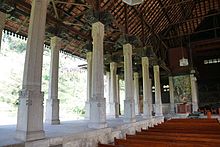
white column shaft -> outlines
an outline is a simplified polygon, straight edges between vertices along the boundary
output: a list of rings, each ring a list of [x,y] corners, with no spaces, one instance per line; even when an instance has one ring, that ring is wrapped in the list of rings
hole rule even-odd
[[[116,105],[117,103],[116,110],[116,116],[119,116],[120,114],[120,86],[119,79],[119,75],[116,75],[116,82],[117,92]]]
[[[152,116],[152,93],[151,89],[152,91],[151,81],[149,77],[149,61],[148,57],[142,57],[142,66],[143,82],[143,114],[145,118],[151,118]]]
[[[111,63],[110,64],[111,81],[110,94],[110,117],[116,118],[117,117],[118,117],[116,113],[117,101],[117,93],[116,80],[117,64],[118,63],[113,62]]]
[[[49,89],[48,95],[46,111],[46,122],[50,124],[60,124],[59,115],[59,107],[58,90],[58,86],[59,68],[59,51],[61,48],[61,38],[60,38],[56,36],[51,38],[51,54],[50,71]]]
[[[111,86],[111,76],[110,72],[107,71],[106,74],[107,83],[106,92],[106,115],[108,115],[109,117],[110,113],[110,100]]]
[[[2,37],[2,33],[4,29],[5,25],[6,18],[6,14],[2,12],[0,12],[0,50],[1,52],[1,47]]]
[[[155,110],[156,108],[155,113],[155,115],[158,116],[163,116],[162,111],[162,106],[161,93],[160,80],[160,76],[159,67],[160,66],[156,65],[153,67],[154,71],[154,76],[155,92]]]
[[[98,22],[92,24],[92,31],[93,45],[93,49],[92,68],[92,97],[90,100],[90,122],[88,126],[88,127],[93,128],[103,128],[107,127],[106,118],[106,104],[104,96],[104,72],[103,53],[103,46],[104,30],[104,26],[102,23]]]
[[[136,121],[135,118],[134,101],[133,86],[132,62],[132,48],[131,44],[126,44],[124,45],[123,45],[124,63],[124,72],[125,88],[125,92],[124,115],[124,121],[127,122],[134,122]]]
[[[41,91],[42,68],[43,54],[44,39],[45,31],[46,15],[48,2],[45,0],[32,0],[32,4],[30,20],[28,35],[28,38],[26,54],[24,69],[22,89],[19,95],[19,99],[20,101],[18,111],[18,118],[17,125],[16,138],[26,141],[40,139],[44,138],[43,121],[43,94]]]
[[[90,100],[92,96],[92,52],[87,52],[87,57],[86,55],[87,61],[87,99],[85,103],[85,110],[86,108],[85,113],[85,119],[90,119]]]
[[[140,110],[139,97],[139,74],[136,72],[134,72],[134,94],[135,108],[135,114],[138,115],[140,114]]]
[[[197,81],[196,77],[192,74],[190,76],[191,86],[192,100],[192,106],[193,110],[191,111],[195,112],[193,111],[198,111],[198,92],[197,85]]]
[[[173,81],[173,77],[170,76],[169,79],[169,87],[170,101],[170,113],[173,114],[175,113],[175,109],[174,98],[174,90]]]

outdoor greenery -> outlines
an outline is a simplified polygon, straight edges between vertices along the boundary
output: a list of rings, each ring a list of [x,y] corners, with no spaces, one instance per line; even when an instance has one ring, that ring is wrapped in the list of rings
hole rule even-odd
[[[18,94],[21,89],[24,64],[25,57],[26,45],[27,40],[23,40],[14,36],[3,33],[2,47],[0,51],[0,65],[1,69],[0,74],[0,115],[6,118],[10,121],[0,121],[0,125],[5,124],[16,123],[17,110],[18,106]],[[86,61],[73,56],[62,53],[60,53],[59,72],[58,95],[59,100],[60,99],[60,120],[74,120],[83,118],[85,111],[86,92],[87,74],[87,69],[80,69],[77,65],[86,64]],[[50,60],[51,52],[49,48],[44,48],[43,62],[42,75],[42,90],[44,93],[44,103],[46,106],[46,100],[48,97],[49,77]],[[124,104],[124,81],[120,80],[120,92],[121,114],[123,114]],[[106,96],[106,92],[105,90],[105,98]],[[104,85],[107,86],[106,82]]]
[[[25,56],[26,44],[26,40],[22,40],[19,38],[5,34],[4,33],[0,57],[0,65],[1,69],[0,76],[0,114],[10,116],[16,118],[17,113],[18,97],[18,93],[21,89],[23,72]],[[85,111],[84,107],[86,98],[86,74],[87,74],[85,69],[79,69],[78,65],[87,63],[84,61],[72,56],[60,53],[59,74],[59,87],[58,96],[60,100],[60,113],[61,119],[77,119],[82,118]],[[44,93],[44,104],[46,104],[46,100],[48,97],[49,74],[50,62],[50,49],[45,47],[44,52],[43,62],[42,83],[42,90]]]

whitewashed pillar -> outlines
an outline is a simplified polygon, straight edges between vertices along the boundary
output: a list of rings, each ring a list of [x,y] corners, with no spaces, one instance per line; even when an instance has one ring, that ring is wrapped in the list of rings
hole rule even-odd
[[[6,14],[2,12],[0,12],[0,53],[1,51],[1,47],[2,37],[2,33],[4,29],[5,25],[6,18]]]
[[[87,60],[87,99],[85,105],[85,119],[88,119],[89,121],[90,117],[90,99],[92,96],[92,52],[87,52],[86,58]]]
[[[192,109],[193,112],[198,111],[198,90],[197,81],[196,77],[192,74],[190,76],[191,87],[192,99],[192,105],[193,111]]]
[[[92,68],[92,97],[90,100],[90,122],[88,125],[89,128],[103,128],[107,127],[106,118],[106,102],[104,96],[104,72],[103,53],[103,46],[104,30],[104,26],[101,22],[97,22],[92,24],[92,31],[93,45],[93,49]]]
[[[163,116],[162,110],[162,106],[161,93],[160,81],[160,77],[159,66],[157,65],[156,64],[153,68],[154,72],[154,76],[155,92],[155,115],[158,116]]]
[[[105,86],[107,86],[106,89],[106,115],[109,116],[110,114],[110,100],[111,86],[111,75],[109,71],[107,71],[106,74],[107,85]]]
[[[142,57],[142,66],[143,88],[143,117],[146,118],[151,118],[152,116],[152,92],[151,79],[149,77],[149,61],[148,57]]]
[[[140,110],[139,97],[139,76],[138,72],[134,72],[134,94],[135,108],[135,114],[138,115],[140,114]]]
[[[32,3],[29,28],[28,34],[28,38],[26,54],[24,69],[22,89],[19,94],[19,99],[18,114],[17,121],[16,138],[21,140],[26,141],[41,139],[45,137],[43,126],[43,98],[44,94],[41,91],[42,72],[43,50],[44,42],[45,28],[46,16],[48,1],[46,0],[33,0]]]
[[[170,113],[173,114],[175,113],[175,109],[174,98],[174,90],[173,81],[173,77],[171,76],[169,76],[169,87],[170,101]]]
[[[50,70],[50,74],[49,87],[47,103],[46,108],[46,123],[53,124],[60,124],[59,115],[59,107],[58,90],[58,86],[59,68],[59,51],[61,48],[61,38],[60,38],[56,36],[51,38],[51,55]]]
[[[133,80],[132,63],[132,48],[131,44],[127,44],[123,45],[124,63],[124,72],[125,88],[125,92],[124,109],[124,121],[127,122],[134,122],[136,121],[135,116],[134,100],[133,85]]]
[[[116,105],[116,117],[119,117],[120,113],[120,86],[119,79],[119,75],[116,75],[116,88],[117,92]]]
[[[110,114],[109,116],[114,118],[118,117],[116,111],[117,107],[116,109],[117,105],[117,93],[116,80],[117,64],[118,63],[112,62],[110,64],[111,81],[110,96]]]

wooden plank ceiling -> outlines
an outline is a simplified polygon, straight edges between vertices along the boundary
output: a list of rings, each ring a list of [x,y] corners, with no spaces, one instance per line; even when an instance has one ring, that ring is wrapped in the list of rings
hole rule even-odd
[[[217,20],[213,26],[204,30],[199,29],[199,27],[204,20],[216,16],[218,19],[220,15],[220,0],[145,0],[141,5],[131,6],[127,5],[121,0],[51,0],[48,7],[46,29],[46,38],[45,43],[49,45],[50,43],[50,37],[57,35],[63,39],[62,50],[80,57],[85,58],[86,51],[91,49],[91,44],[92,40],[91,35],[91,24],[94,22],[99,20],[105,24],[105,36],[104,40],[105,46],[105,54],[113,60],[113,55],[121,55],[121,45],[124,40],[132,42],[137,49],[137,52],[140,52],[141,48],[151,45],[155,54],[157,55],[157,58],[167,62],[167,49],[180,46],[181,42],[187,41],[192,34],[209,31],[210,29],[219,30],[220,22]],[[0,11],[7,12],[6,30],[13,32],[22,36],[27,37],[28,28],[31,6],[31,0],[0,0]]]

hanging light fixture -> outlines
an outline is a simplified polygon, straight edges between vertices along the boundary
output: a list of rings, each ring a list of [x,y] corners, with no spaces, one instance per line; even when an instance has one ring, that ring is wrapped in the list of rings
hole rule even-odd
[[[188,66],[189,63],[188,63],[188,59],[187,58],[184,58],[184,51],[183,51],[183,45],[182,45],[183,43],[182,43],[182,38],[181,38],[181,53],[182,53],[182,58],[179,60],[179,64],[180,66]],[[179,33],[180,34],[180,33]],[[179,36],[180,36],[180,35]]]
[[[140,4],[145,0],[121,0],[124,2],[129,5],[133,6],[136,5]]]

